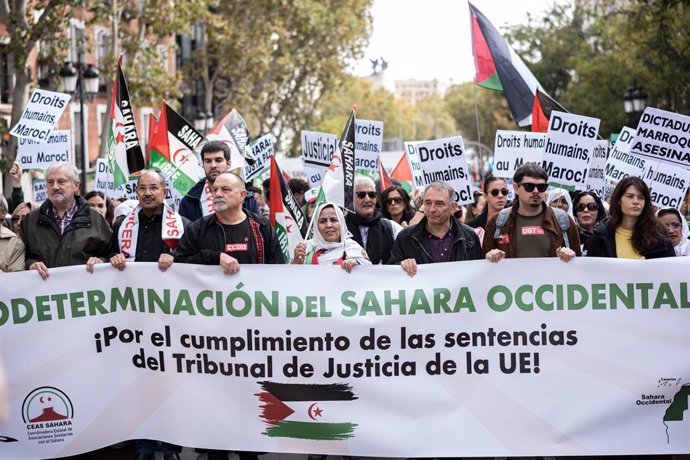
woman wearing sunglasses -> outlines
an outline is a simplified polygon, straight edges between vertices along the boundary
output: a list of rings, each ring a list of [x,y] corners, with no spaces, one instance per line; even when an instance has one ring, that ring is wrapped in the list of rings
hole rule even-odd
[[[657,221],[652,207],[650,190],[641,178],[630,176],[620,181],[615,188],[610,201],[609,217],[605,222],[601,222],[596,226],[589,245],[588,256],[593,257],[613,257],[631,259],[648,259],[675,256],[673,246],[666,234],[664,227]]]
[[[602,201],[595,192],[589,191],[583,191],[576,196],[573,204],[573,208],[575,220],[578,226],[581,246],[582,254],[586,255],[589,248],[589,244],[594,231],[595,225],[605,219],[606,213]]]
[[[678,209],[669,207],[660,209],[656,212],[657,219],[666,229],[669,237],[673,245],[676,256],[690,256],[690,240],[687,239],[690,237],[690,230],[685,220],[681,215]]]
[[[475,229],[480,241],[483,242],[484,229],[489,219],[500,212],[506,205],[509,192],[506,181],[502,178],[495,177],[491,174],[485,177],[484,184],[484,192],[486,200],[486,204],[481,214],[473,220],[466,221],[467,225]]]
[[[410,196],[405,189],[398,185],[392,185],[384,190],[381,195],[382,202],[383,206],[382,213],[384,217],[397,223],[404,227],[408,225],[410,221],[415,215],[415,211],[411,203]]]

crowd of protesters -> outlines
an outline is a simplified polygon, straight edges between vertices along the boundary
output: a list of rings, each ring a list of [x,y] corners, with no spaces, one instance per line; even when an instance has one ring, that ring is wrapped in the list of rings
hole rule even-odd
[[[226,275],[235,274],[243,264],[336,264],[349,273],[359,265],[398,264],[408,276],[414,277],[420,264],[483,259],[496,263],[505,258],[557,257],[566,262],[578,256],[641,259],[690,255],[689,225],[677,208],[654,209],[648,187],[640,178],[628,177],[619,182],[607,203],[592,190],[572,194],[562,189],[549,190],[548,175],[539,165],[528,163],[517,169],[512,180],[512,195],[506,180],[488,175],[466,210],[455,203],[453,187],[444,182],[435,182],[413,196],[400,183],[378,192],[376,183],[368,177],[357,176],[354,189],[354,212],[349,212],[330,202],[316,204],[316,191],[300,178],[289,181],[289,187],[311,223],[304,243],[298,245],[289,261],[284,261],[275,232],[262,214],[268,204],[269,189],[257,202],[260,189],[250,187],[231,171],[230,150],[223,142],[208,142],[200,152],[205,175],[181,202],[179,213],[166,204],[166,178],[156,171],[144,171],[139,177],[136,189],[137,201],[111,200],[98,190],[80,196],[78,171],[72,164],[56,163],[44,171],[48,198],[41,205],[24,201],[20,183],[21,169],[16,164],[10,173],[13,188],[10,202],[0,194],[0,272],[34,270],[45,280],[56,267],[84,265],[90,273],[96,264],[107,263],[117,270],[125,270],[128,262],[155,262],[163,273],[177,262],[219,266]],[[142,439],[136,443],[138,460],[152,460],[157,443]],[[180,447],[162,442],[164,459],[179,458]],[[206,451],[210,460],[227,459],[226,451]],[[258,453],[240,452],[241,460],[254,460]],[[4,391],[0,374],[0,398]],[[5,409],[0,403],[0,418]]]

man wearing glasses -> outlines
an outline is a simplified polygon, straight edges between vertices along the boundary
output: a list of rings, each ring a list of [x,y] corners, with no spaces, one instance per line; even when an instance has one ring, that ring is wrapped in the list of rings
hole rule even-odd
[[[526,163],[517,169],[513,178],[513,187],[516,197],[515,204],[502,212],[507,214],[502,218],[500,213],[490,219],[485,229],[483,249],[486,259],[492,262],[498,262],[504,258],[549,257],[557,257],[566,262],[581,254],[577,227],[570,217],[561,210],[547,205],[543,200],[548,186],[548,175],[542,167],[534,163]],[[559,217],[556,213],[566,214]]]
[[[370,260],[374,265],[386,263],[390,257],[393,244],[399,232],[402,228],[399,224],[382,217],[381,210],[376,207],[377,199],[374,180],[364,176],[356,176],[354,186],[355,190],[354,203],[355,213],[348,213],[346,220],[347,227],[354,239],[365,249]]]

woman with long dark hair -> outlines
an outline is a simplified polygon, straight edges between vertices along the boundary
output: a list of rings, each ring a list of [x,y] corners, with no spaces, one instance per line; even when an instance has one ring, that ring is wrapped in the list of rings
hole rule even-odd
[[[596,224],[604,220],[606,216],[606,211],[600,198],[594,191],[583,191],[578,194],[573,202],[573,214],[578,227],[582,253],[584,257],[589,249],[589,244],[592,237]]]
[[[664,228],[656,219],[651,201],[651,195],[648,187],[641,178],[629,176],[620,181],[615,188],[610,201],[609,218],[604,222],[600,222],[595,228],[594,233],[590,241],[588,256],[597,257],[612,257],[632,259],[646,259],[675,256],[673,245],[667,236]]]
[[[410,196],[404,188],[398,185],[392,185],[384,190],[381,195],[382,211],[383,217],[391,220],[403,226],[408,225],[410,221],[416,214],[411,202]]]
[[[85,195],[84,198],[89,204],[92,207],[104,217],[108,223],[108,225],[112,227],[114,220],[114,206],[111,200],[105,196],[105,195],[102,191],[92,190]]]

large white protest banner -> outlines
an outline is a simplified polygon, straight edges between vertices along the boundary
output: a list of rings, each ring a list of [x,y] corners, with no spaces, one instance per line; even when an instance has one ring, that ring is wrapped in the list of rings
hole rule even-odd
[[[650,187],[651,199],[652,204],[657,207],[672,207],[680,210],[683,200],[690,184],[690,170],[670,164],[656,161],[647,161],[647,165],[642,177],[646,184]]]
[[[366,120],[355,119],[355,170],[377,172],[377,159],[382,150],[383,134],[383,130],[384,126],[382,121]]]
[[[274,153],[273,137],[270,133],[257,139],[251,147],[255,160],[255,162],[251,165],[248,164],[244,166],[243,171],[244,180],[247,182],[251,181],[270,168],[270,158]]]
[[[690,293],[687,276],[690,259],[680,257],[662,260],[637,261],[577,258],[567,264],[555,259],[506,260],[496,265],[481,261],[422,265],[412,280],[398,267],[358,267],[349,275],[337,266],[244,266],[237,275],[225,276],[220,268],[178,264],[162,274],[156,264],[132,263],[122,273],[104,264],[88,275],[82,265],[53,270],[45,283],[35,272],[6,273],[0,295],[0,343],[9,383],[10,415],[0,434],[17,442],[0,442],[0,458],[18,460],[73,455],[128,439],[157,439],[182,445],[234,450],[395,457],[558,456],[677,454],[690,452],[688,400],[690,393]]]
[[[597,140],[595,148],[593,150],[584,189],[594,191],[600,196],[604,196],[604,191],[606,187],[605,170],[609,149],[609,144],[608,140]]]
[[[421,142],[417,141],[406,141],[404,144],[404,148],[413,178],[414,182],[414,189],[423,188],[426,184],[424,180],[421,162],[417,149],[417,145]]]
[[[543,157],[542,165],[549,176],[549,182],[565,186],[573,186],[577,188],[582,188],[586,180],[589,164],[596,142],[600,123],[600,119],[561,112],[553,111],[551,115]]]
[[[647,107],[643,113],[637,128],[636,136],[631,148],[631,153],[649,159],[685,168],[690,168],[690,116],[675,113],[651,107]]]
[[[70,99],[70,95],[61,93],[48,91],[40,89],[34,89],[29,99],[29,101],[20,119],[10,132],[14,137],[29,139],[36,141],[47,141],[50,134],[58,122]]]
[[[618,182],[622,179],[629,176],[642,176],[645,168],[645,159],[636,154],[631,153],[632,144],[635,138],[635,130],[625,126],[621,131],[619,136],[610,153],[605,170],[605,175],[606,179],[612,182]]]
[[[494,165],[492,174],[497,177],[512,179],[514,173],[517,168],[526,162],[540,163],[542,159],[546,138],[546,133],[536,133],[520,131],[497,130],[494,153]]]
[[[72,157],[71,153],[72,149],[70,130],[54,130],[48,137],[46,142],[38,142],[25,138],[19,138],[18,142],[17,161],[24,169],[44,169],[56,162],[72,163]]]
[[[474,202],[473,187],[467,164],[463,139],[459,136],[417,143],[416,148],[421,162],[424,185],[428,185],[435,181],[444,181],[449,183],[456,192],[455,201],[459,204],[468,204]]]
[[[324,171],[330,166],[334,153],[337,147],[338,140],[336,135],[327,133],[307,131],[302,130],[301,133],[301,138],[302,160],[306,176],[311,188],[320,186],[323,176]]]

